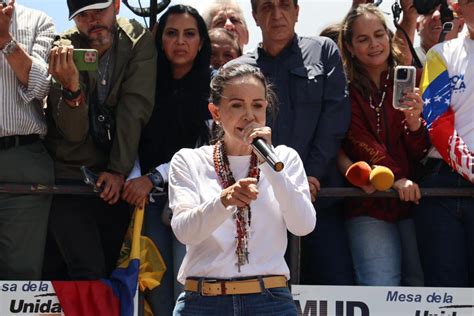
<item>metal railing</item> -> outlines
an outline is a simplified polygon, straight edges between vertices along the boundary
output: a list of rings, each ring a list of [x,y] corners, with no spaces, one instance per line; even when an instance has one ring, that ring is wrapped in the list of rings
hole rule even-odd
[[[92,188],[92,187],[84,185],[55,185],[33,184],[5,183],[0,183],[0,193],[15,194],[54,194],[85,195],[97,195],[100,193]],[[398,193],[393,189],[386,191],[378,191],[371,194],[366,193],[360,189],[356,188],[340,187],[331,187],[327,188],[322,188],[318,193],[317,197],[321,198],[324,197],[360,197],[377,198],[398,197]],[[422,197],[474,197],[474,188],[420,188]],[[167,193],[152,194],[155,195],[163,195]]]

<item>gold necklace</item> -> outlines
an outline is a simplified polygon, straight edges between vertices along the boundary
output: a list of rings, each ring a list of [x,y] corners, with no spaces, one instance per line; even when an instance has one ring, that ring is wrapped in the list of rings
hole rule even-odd
[[[388,69],[388,70],[385,83],[382,92],[382,94],[380,102],[375,106],[373,105],[372,100],[372,95],[369,96],[369,106],[376,112],[376,116],[377,134],[380,134],[381,130],[381,115],[383,103],[384,102],[387,91],[388,81],[390,77],[390,69]]]

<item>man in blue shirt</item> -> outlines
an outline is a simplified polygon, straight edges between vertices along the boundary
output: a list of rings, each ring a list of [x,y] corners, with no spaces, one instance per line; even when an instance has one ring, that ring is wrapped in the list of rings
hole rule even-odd
[[[273,145],[285,144],[297,150],[304,163],[312,195],[313,202],[321,186],[342,186],[343,179],[336,167],[336,156],[350,121],[350,108],[343,69],[337,46],[330,39],[301,37],[296,34],[294,29],[298,18],[299,8],[297,0],[251,0],[254,19],[262,32],[262,42],[256,50],[237,59],[236,63],[246,63],[259,67],[273,85],[278,97],[278,114],[267,120],[272,127]],[[343,221],[341,201],[318,199],[316,206],[318,213],[318,222],[315,231],[301,240],[301,283],[342,285],[353,284],[352,264]],[[299,283],[297,272],[298,261],[290,262],[293,283]],[[294,239],[290,243],[290,251],[297,251],[300,242]]]

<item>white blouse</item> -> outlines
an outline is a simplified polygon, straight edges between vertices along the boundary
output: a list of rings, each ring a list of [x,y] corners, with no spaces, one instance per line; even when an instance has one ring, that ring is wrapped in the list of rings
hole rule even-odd
[[[276,155],[286,164],[282,172],[276,172],[266,163],[260,165],[260,178],[257,186],[259,191],[258,199],[251,203],[251,218],[250,237],[248,243],[249,263],[241,266],[241,272],[238,272],[236,251],[236,225],[232,215],[237,210],[235,206],[224,207],[219,197],[223,189],[218,180],[213,161],[213,146],[204,146],[196,149],[182,149],[175,154],[171,162],[169,178],[169,198],[173,216],[171,224],[176,237],[187,246],[187,251],[177,278],[182,284],[187,277],[230,278],[260,275],[284,275],[289,279],[289,270],[284,259],[287,243],[287,230],[300,237],[313,231],[316,224],[316,212],[311,202],[309,188],[302,161],[295,150],[285,146],[279,146],[275,148]],[[230,167],[236,181],[247,176],[251,156],[228,156]]]

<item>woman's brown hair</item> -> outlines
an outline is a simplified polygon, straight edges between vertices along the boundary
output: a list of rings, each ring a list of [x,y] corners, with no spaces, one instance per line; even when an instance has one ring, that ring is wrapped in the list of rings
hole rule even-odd
[[[374,15],[379,19],[388,35],[390,43],[390,53],[388,59],[388,64],[392,71],[395,66],[401,64],[402,60],[402,53],[393,39],[393,33],[387,26],[384,15],[377,7],[372,4],[361,4],[350,11],[343,20],[341,30],[339,36],[339,44],[346,73],[348,82],[360,92],[363,96],[367,98],[371,95],[372,89],[370,78],[364,66],[360,63],[358,59],[353,56],[347,47],[352,45],[354,24],[358,17],[370,14]]]

